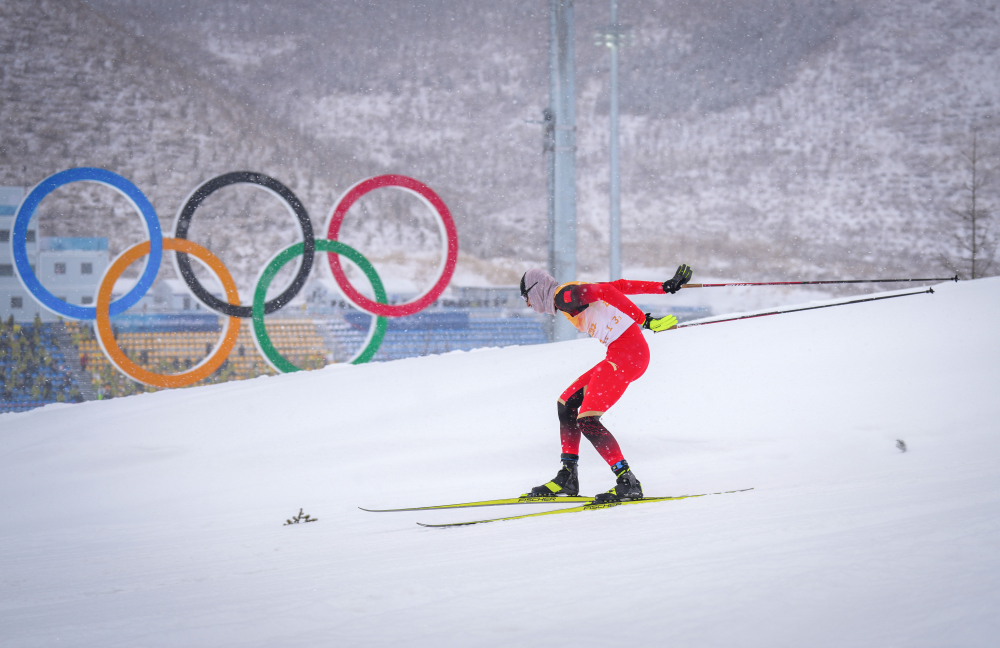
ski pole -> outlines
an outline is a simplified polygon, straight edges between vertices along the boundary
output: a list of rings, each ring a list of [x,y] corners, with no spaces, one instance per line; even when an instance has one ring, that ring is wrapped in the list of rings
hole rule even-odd
[[[907,282],[928,282],[959,281],[957,273],[954,277],[948,278],[934,278],[920,279],[916,278],[900,279],[872,279],[848,280],[804,281],[778,282],[752,282],[730,283],[704,284],[686,284],[681,287],[684,288],[724,287],[798,285],[839,284],[878,283]]]
[[[681,324],[669,330],[674,330],[696,326],[754,318],[826,308],[881,300],[923,294],[934,294],[933,288],[928,288],[927,290],[902,294],[867,298],[838,303],[787,310],[774,311],[705,322],[701,322],[685,324]]]

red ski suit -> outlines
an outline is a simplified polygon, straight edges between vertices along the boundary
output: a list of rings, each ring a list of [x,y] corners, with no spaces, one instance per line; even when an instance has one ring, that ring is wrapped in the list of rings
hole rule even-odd
[[[639,327],[645,320],[645,315],[625,294],[663,294],[662,282],[630,281],[624,279],[606,283],[580,284],[565,284],[557,289],[555,295],[556,306],[578,328],[608,345],[606,358],[573,382],[559,398],[563,453],[578,454],[581,431],[577,418],[587,421],[582,431],[610,466],[623,459],[620,449],[615,439],[598,421],[599,417],[620,399],[629,384],[642,376],[648,367],[650,357],[648,346]],[[585,311],[590,308],[599,309],[589,314],[589,326],[584,320]],[[632,322],[621,322],[621,314],[626,315]],[[602,322],[595,326],[593,319]],[[603,321],[610,324],[604,328]]]

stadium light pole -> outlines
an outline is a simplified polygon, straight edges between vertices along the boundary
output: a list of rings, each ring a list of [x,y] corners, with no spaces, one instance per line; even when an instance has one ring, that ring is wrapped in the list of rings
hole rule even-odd
[[[546,160],[547,184],[548,199],[547,204],[547,236],[548,240],[547,259],[547,269],[550,275],[555,276],[555,210],[554,189],[555,167],[555,148],[554,117],[551,108],[544,108],[543,113],[543,148]]]
[[[555,150],[554,117],[552,110],[548,107],[542,110],[542,121],[527,120],[527,123],[541,124],[543,128],[543,153],[545,160],[547,183],[547,254],[546,269],[550,275],[555,276],[555,205],[554,192],[555,160],[554,156]],[[553,341],[553,328],[554,320],[545,317],[544,324],[547,342]]]
[[[553,255],[552,274],[559,283],[576,280],[576,221],[575,160],[576,144],[575,105],[574,24],[573,0],[550,0],[550,108],[552,112],[554,136],[552,198],[553,211],[552,232]],[[564,318],[555,319],[552,340],[557,341],[576,339],[576,329]]]
[[[622,277],[621,258],[620,178],[619,165],[619,90],[618,86],[619,66],[619,49],[628,36],[628,28],[618,23],[617,0],[610,0],[610,24],[597,32],[596,44],[610,48],[610,98],[609,115],[610,123],[609,146],[610,167],[609,202],[609,279],[613,281]]]

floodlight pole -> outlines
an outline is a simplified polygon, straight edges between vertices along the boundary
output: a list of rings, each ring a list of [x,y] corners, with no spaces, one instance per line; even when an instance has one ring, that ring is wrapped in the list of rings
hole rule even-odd
[[[554,196],[555,160],[555,149],[554,116],[551,108],[544,108],[543,113],[543,148],[545,156],[547,179],[547,270],[551,276],[555,276],[555,200]]]
[[[607,44],[611,51],[610,88],[610,170],[609,247],[609,280],[614,281],[622,277],[621,258],[619,147],[619,99],[618,82],[620,37],[618,33],[617,0],[610,0],[610,23],[615,33]]]
[[[554,124],[552,202],[553,208],[552,231],[552,275],[560,283],[576,280],[576,227],[575,156],[576,148],[575,97],[574,30],[573,0],[550,0],[551,15],[550,24],[550,103]],[[554,322],[553,341],[576,339],[576,329],[564,318],[560,317]]]
[[[608,47],[611,55],[610,68],[609,108],[610,131],[609,135],[610,171],[609,194],[609,274],[612,281],[622,277],[621,258],[620,176],[619,95],[619,56],[620,48],[630,35],[628,27],[621,25],[618,21],[618,0],[610,0],[610,10],[611,24],[596,31],[596,44]]]

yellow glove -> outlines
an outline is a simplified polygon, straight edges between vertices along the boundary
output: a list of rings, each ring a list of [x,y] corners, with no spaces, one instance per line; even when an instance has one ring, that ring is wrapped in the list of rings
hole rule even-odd
[[[670,315],[657,319],[652,318],[648,312],[646,318],[642,326],[643,328],[657,332],[665,331],[674,328],[678,323],[676,316]]]

